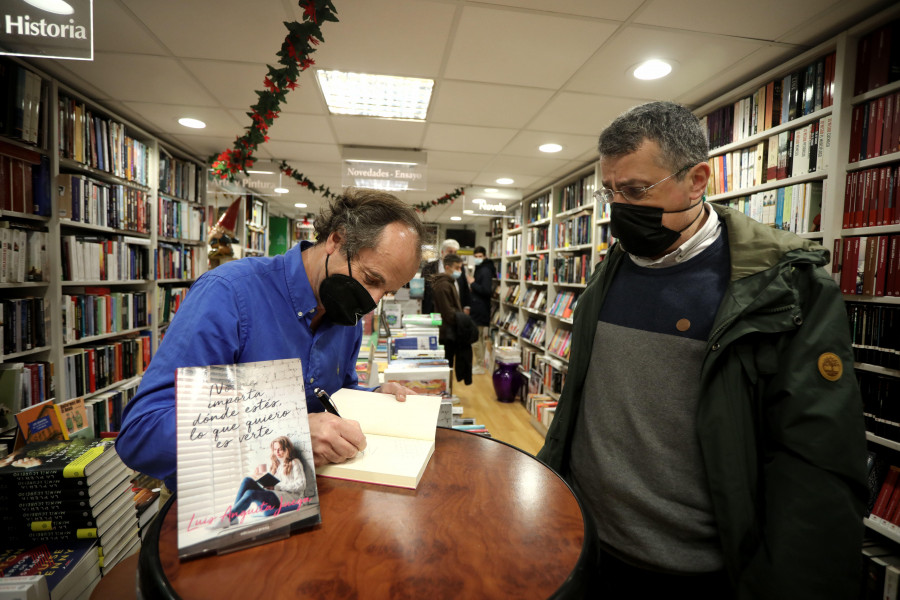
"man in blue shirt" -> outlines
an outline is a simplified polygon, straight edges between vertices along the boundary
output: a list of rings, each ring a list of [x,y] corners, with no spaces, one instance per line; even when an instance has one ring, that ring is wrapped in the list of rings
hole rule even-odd
[[[170,489],[175,489],[175,372],[178,367],[231,364],[290,358],[301,358],[315,464],[346,461],[367,445],[358,423],[326,413],[313,390],[320,387],[330,394],[344,387],[359,387],[355,367],[363,330],[357,319],[374,309],[381,297],[404,286],[417,271],[424,229],[415,211],[390,194],[368,190],[349,191],[323,211],[315,221],[316,244],[305,242],[281,256],[243,259],[222,265],[196,280],[144,375],[137,396],[127,405],[116,447],[125,464],[136,470],[163,479]],[[378,391],[395,394],[401,402],[410,390],[393,382],[384,384]]]

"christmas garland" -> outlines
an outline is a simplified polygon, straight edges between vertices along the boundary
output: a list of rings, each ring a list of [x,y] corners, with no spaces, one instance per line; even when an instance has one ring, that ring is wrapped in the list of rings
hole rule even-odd
[[[464,194],[464,188],[458,188],[451,193],[447,194],[429,202],[425,202],[412,206],[418,212],[423,213],[436,206],[443,205],[448,203],[452,204],[454,200]]]
[[[282,160],[279,166],[280,171],[285,175],[293,179],[300,185],[315,193],[319,193],[326,198],[338,198],[340,194],[335,194],[326,186],[317,186],[302,173],[297,171]]]

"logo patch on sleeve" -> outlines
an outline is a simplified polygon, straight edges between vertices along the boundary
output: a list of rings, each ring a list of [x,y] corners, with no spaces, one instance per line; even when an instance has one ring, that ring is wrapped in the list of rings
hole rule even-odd
[[[831,352],[825,352],[820,355],[817,362],[818,369],[823,378],[829,381],[836,381],[840,379],[843,373],[843,365],[841,359],[835,354]]]

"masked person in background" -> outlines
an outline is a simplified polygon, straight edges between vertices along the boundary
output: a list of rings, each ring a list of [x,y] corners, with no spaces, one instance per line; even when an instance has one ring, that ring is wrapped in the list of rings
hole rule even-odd
[[[235,260],[206,273],[193,284],[142,379],[138,393],[125,409],[123,424],[115,447],[127,466],[163,480],[169,488],[175,490],[175,372],[178,367],[244,363],[300,357],[302,365],[315,464],[343,462],[365,448],[365,438],[357,423],[327,413],[313,391],[318,387],[331,394],[344,387],[359,388],[355,367],[362,335],[361,317],[372,311],[385,293],[394,293],[413,277],[421,259],[421,246],[425,230],[416,212],[391,194],[370,190],[350,190],[323,209],[314,224],[317,243],[302,242],[281,256]],[[392,381],[377,389],[403,400],[410,390]]]
[[[601,184],[596,199],[611,205],[611,234],[619,240],[591,277],[574,313],[573,338],[566,382],[540,458],[573,484],[583,501],[599,550],[590,597],[688,597],[696,599],[855,598],[860,581],[862,522],[867,497],[862,406],[854,374],[847,316],[839,289],[825,269],[829,252],[813,241],[763,225],[735,211],[703,202],[710,173],[706,135],[696,117],[683,106],[663,101],[638,106],[617,118],[599,137]]]

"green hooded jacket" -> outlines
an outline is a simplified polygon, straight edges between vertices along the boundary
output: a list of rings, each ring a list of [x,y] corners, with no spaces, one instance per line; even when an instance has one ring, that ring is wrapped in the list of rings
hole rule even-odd
[[[700,375],[701,384],[696,426],[727,570],[739,599],[855,598],[860,584],[861,546],[866,500],[866,448],[861,399],[854,374],[847,313],[837,285],[822,267],[828,263],[829,252],[816,243],[760,224],[733,210],[714,205],[728,235],[731,266],[730,282],[714,321]],[[612,278],[626,254],[617,244],[593,273],[574,313],[573,338],[567,379],[539,458],[567,479],[575,420],[584,393],[603,394],[603,390],[584,390],[598,315]]]

